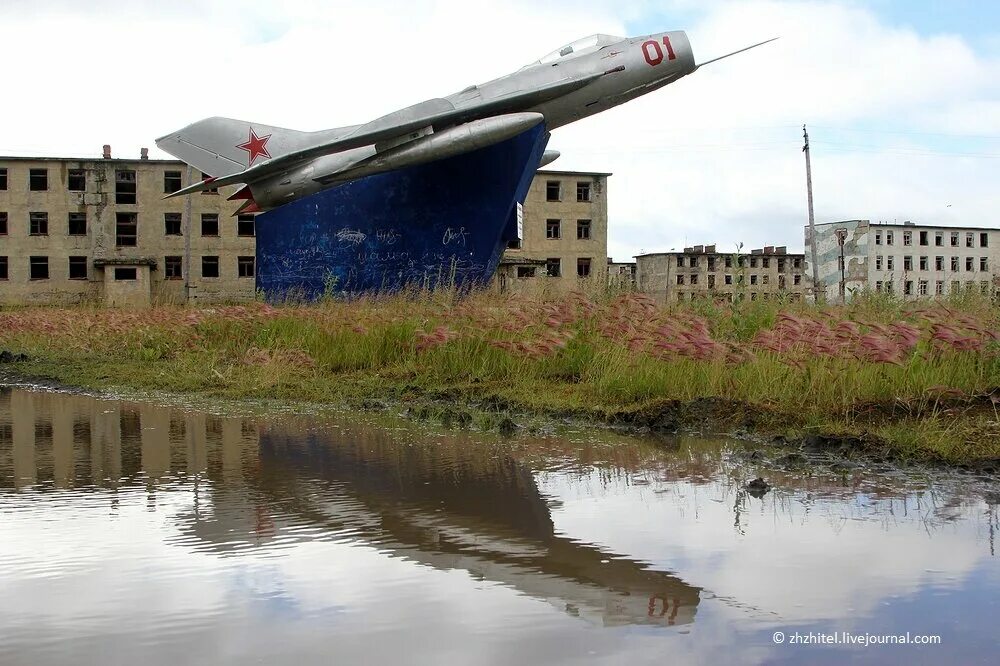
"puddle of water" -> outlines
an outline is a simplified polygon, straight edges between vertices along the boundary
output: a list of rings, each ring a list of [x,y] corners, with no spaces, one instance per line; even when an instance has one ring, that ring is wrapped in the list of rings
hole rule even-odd
[[[610,435],[503,439],[392,422],[375,425],[344,417],[224,417],[171,407],[0,387],[0,664],[321,663],[780,663],[993,662],[1000,570],[994,552],[997,489],[969,477],[854,468],[828,472],[778,465],[747,456],[736,442],[683,438],[655,443]],[[790,644],[796,634],[845,641],[848,635],[941,636],[933,645]],[[747,493],[745,483],[761,475],[774,487],[761,499]]]

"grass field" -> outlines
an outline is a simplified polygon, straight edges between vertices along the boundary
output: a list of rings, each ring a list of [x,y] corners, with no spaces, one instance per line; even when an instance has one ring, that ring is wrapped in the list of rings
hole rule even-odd
[[[709,398],[718,400],[710,418],[722,427],[743,424],[765,434],[850,436],[897,455],[961,462],[1000,458],[1000,309],[980,296],[910,304],[865,294],[846,306],[819,307],[770,301],[745,302],[735,306],[704,303],[665,307],[640,294],[571,295],[551,300],[484,293],[467,296],[437,292],[271,306],[259,303],[206,308],[164,307],[136,311],[82,308],[0,310],[0,348],[27,354],[30,360],[13,366],[19,372],[92,388],[127,387],[213,395],[359,404],[370,399],[489,404],[537,414],[570,414],[598,421],[654,423],[664,414],[679,415],[679,425],[697,426],[706,414],[684,407]]]

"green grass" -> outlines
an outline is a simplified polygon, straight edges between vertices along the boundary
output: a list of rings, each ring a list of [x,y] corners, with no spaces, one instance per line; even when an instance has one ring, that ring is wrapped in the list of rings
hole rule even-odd
[[[971,294],[945,304],[907,304],[878,295],[862,294],[849,306],[816,307],[775,301],[720,305],[705,302],[667,308],[635,294],[573,295],[555,300],[420,292],[347,301],[328,299],[314,305],[252,305],[209,308],[159,307],[142,311],[94,309],[22,309],[0,312],[0,348],[28,354],[32,361],[15,366],[18,371],[90,388],[120,387],[196,393],[229,398],[263,397],[302,401],[357,404],[373,400],[487,403],[538,414],[572,414],[598,421],[636,419],[636,424],[708,397],[740,405],[712,413],[680,409],[679,422],[695,426],[706,420],[721,428],[748,425],[764,433],[849,435],[897,455],[961,462],[1000,458],[998,419],[991,397],[1000,385],[1000,310],[988,299]]]

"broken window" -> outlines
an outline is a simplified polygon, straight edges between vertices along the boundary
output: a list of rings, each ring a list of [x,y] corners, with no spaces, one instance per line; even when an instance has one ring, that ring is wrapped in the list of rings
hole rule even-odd
[[[577,202],[587,202],[591,201],[591,182],[577,182]]]
[[[178,236],[182,235],[182,215],[179,213],[164,213],[164,234],[170,236]]]
[[[960,246],[959,245],[959,232],[951,232],[951,246],[956,247]]]
[[[943,246],[943,232],[937,231],[939,232],[935,232],[935,246],[939,246],[937,247]]]
[[[715,275],[709,275],[708,278],[708,287],[711,289],[715,287]]]
[[[85,280],[88,278],[87,257],[85,256],[69,256],[69,279],[74,280]]]
[[[0,168],[0,191],[7,190],[7,186],[8,174],[7,168]]]
[[[881,245],[882,243],[882,233],[880,230],[875,232],[875,245]]]
[[[886,260],[886,268],[889,272],[894,270],[894,256],[888,256]]]
[[[893,231],[887,230],[886,233],[886,245],[893,245],[894,235]]]
[[[47,184],[47,169],[41,168],[43,169],[30,169],[29,174],[29,190],[34,191],[45,191],[48,189]]]
[[[179,191],[182,187],[182,173],[179,171],[164,171],[164,193],[168,194]]]
[[[793,275],[793,284],[796,285],[800,285],[802,276],[800,275]]]
[[[591,272],[591,258],[578,258],[577,263],[577,273],[578,277],[589,277]]]
[[[137,268],[133,267],[116,267],[114,270],[114,281],[133,281],[137,280]]]
[[[913,262],[912,261],[912,256],[904,256],[903,267],[903,271],[912,271]]]
[[[779,289],[783,289],[782,290],[786,288],[786,277],[783,275],[779,275],[778,278],[778,285]]]
[[[8,269],[8,256],[0,256],[0,280],[9,280]]]
[[[755,273],[750,276],[750,284],[752,285],[756,285],[758,281],[758,277]]]
[[[76,191],[81,192],[86,190],[86,177],[84,169],[69,169],[67,176],[67,189],[70,191]]]
[[[560,220],[556,219],[546,219],[546,239],[560,239]]]
[[[935,256],[935,270],[940,271],[944,270],[944,256]]]
[[[924,271],[928,270],[929,265],[929,261],[927,256],[919,256],[919,270]]]
[[[751,256],[750,259],[749,265],[752,269],[757,267],[757,257],[755,256]]]
[[[769,275],[767,274],[763,274],[762,277],[762,284],[769,284]]]
[[[800,269],[802,265],[802,258],[798,257],[797,257],[793,259],[793,269]]]
[[[909,280],[904,282],[904,295],[913,295],[913,282]]]
[[[928,282],[925,280],[920,280],[918,283],[918,291],[919,295],[924,296],[928,295]]]
[[[204,256],[202,259],[202,278],[219,278],[219,256]]]
[[[709,272],[713,272],[716,270],[715,263],[715,256],[711,256],[707,258],[708,267],[707,267]]]
[[[725,268],[729,269],[732,268],[732,257],[727,255],[724,259],[724,264]]]
[[[682,255],[678,255],[676,260],[677,262],[677,267],[683,268],[684,266],[684,256]]]
[[[676,276],[676,284],[679,285],[684,285],[685,283],[685,276],[681,274],[680,274]]]
[[[967,257],[966,260],[965,265],[966,263],[965,270],[968,271],[973,271],[974,269],[974,259],[971,257]]]
[[[137,213],[122,213],[120,212],[116,214],[116,246],[121,247],[135,247],[137,244]]]
[[[959,257],[953,256],[950,263],[951,267],[951,271],[955,271],[956,272],[960,270],[959,263]]]
[[[878,254],[875,258],[875,270],[880,271],[882,270],[883,266],[883,256],[879,255]]]
[[[201,236],[219,236],[219,218],[218,214],[210,214],[206,213],[201,215]]]
[[[935,286],[935,295],[943,295],[944,291],[944,281],[938,279]]]
[[[116,183],[115,198],[116,204],[136,204],[136,172],[133,170],[116,170]]]
[[[690,276],[690,280],[689,280],[691,285],[697,285],[698,283],[698,276],[697,274],[693,274],[691,275]]]
[[[883,286],[883,282],[881,281],[876,281],[875,286],[875,290],[877,293],[881,293],[882,291]]]
[[[49,279],[48,256],[31,256],[29,259],[29,278],[32,280],[45,280]]]
[[[763,257],[762,260],[762,268],[769,268],[770,266],[770,258],[768,257]]]
[[[986,257],[981,257],[980,260],[980,271],[984,272],[988,271],[988,258]]]
[[[696,256],[692,256],[689,261],[689,267],[694,268],[698,267],[698,257]]]
[[[218,187],[214,187],[203,191],[202,194],[218,194]],[[203,172],[201,174],[201,179],[204,181],[213,178]]]
[[[547,181],[546,186],[546,201],[561,201],[561,189],[559,181]]]
[[[779,273],[782,273],[786,271],[786,260],[783,258],[779,258],[778,261],[777,265],[777,269]]]
[[[255,256],[238,256],[238,277],[245,278],[255,277]]]
[[[577,238],[580,240],[591,239],[591,220],[587,219],[577,220]]]
[[[546,271],[549,277],[560,277],[561,273],[561,258],[546,258]]]
[[[255,215],[251,214],[244,214],[237,217],[237,235],[243,237],[255,237]]]
[[[517,268],[517,278],[534,278],[536,275],[536,271],[535,267],[529,267],[521,266]]]
[[[516,250],[521,249],[521,245],[522,243],[520,239],[513,239],[509,241],[508,240],[507,249]]]
[[[68,214],[68,235],[73,236],[87,236],[87,217],[85,212],[72,212]]]
[[[903,246],[912,246],[912,231],[903,231]]]
[[[732,283],[732,275],[728,274],[724,276],[724,281],[726,285],[731,285]]]
[[[922,246],[928,246],[928,231],[919,231],[919,244]]]
[[[966,232],[966,247],[974,247],[974,232]]]
[[[164,256],[164,279],[169,280],[178,280],[182,279],[182,256]]]
[[[0,235],[8,235],[8,212],[0,212]]]
[[[988,233],[986,232],[981,232],[980,235],[980,247],[988,247]]]
[[[31,212],[29,215],[29,235],[38,236],[48,235],[48,216],[47,212]]]

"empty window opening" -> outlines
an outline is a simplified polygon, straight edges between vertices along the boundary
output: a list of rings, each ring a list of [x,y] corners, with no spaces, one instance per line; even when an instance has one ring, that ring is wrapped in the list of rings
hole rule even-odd
[[[168,194],[179,191],[182,187],[182,175],[180,171],[164,171],[164,193]]]
[[[959,232],[952,232],[950,240],[951,246],[955,247],[959,247]]]
[[[29,235],[36,236],[41,236],[48,235],[48,216],[47,212],[31,212],[29,215]]]
[[[133,170],[116,170],[116,185],[115,196],[116,204],[136,204],[136,172]]]
[[[986,232],[981,232],[980,235],[980,247],[988,247],[988,233]]]
[[[49,279],[49,273],[48,256],[33,256],[29,258],[29,279],[34,280],[45,280]]]
[[[9,280],[8,269],[8,256],[0,256],[0,280]]]
[[[249,214],[244,214],[237,217],[237,235],[243,237],[251,237],[255,236],[255,215]]]
[[[206,256],[202,258],[202,278],[219,278],[219,256]]]
[[[928,231],[919,231],[919,244],[922,246],[928,246]]]
[[[87,236],[87,218],[86,213],[74,212],[68,214],[68,234],[71,236]]]
[[[116,246],[121,247],[135,247],[137,244],[137,213],[122,213],[120,212],[116,214]]]
[[[0,212],[0,235],[8,235],[8,212]]]
[[[84,169],[69,169],[67,176],[67,189],[70,191],[76,191],[81,192],[86,190],[86,175]]]
[[[255,277],[255,256],[238,256],[238,277],[245,278]]]
[[[561,201],[561,187],[559,181],[547,181],[546,186],[546,201]]]
[[[69,279],[74,280],[86,280],[88,277],[87,256],[69,256]]]
[[[114,281],[133,281],[137,280],[137,268],[133,267],[116,267],[114,270]]]
[[[166,256],[164,259],[164,279],[169,280],[178,280],[182,279],[182,256]]]
[[[591,239],[591,220],[587,219],[582,219],[577,221],[577,238],[581,240]]]
[[[561,224],[559,219],[548,219],[546,222],[546,239],[560,239]]]
[[[7,190],[8,174],[7,168],[0,168],[0,191]]]
[[[179,213],[164,213],[164,234],[170,236],[178,236],[182,235],[182,215]]]
[[[517,278],[534,278],[536,275],[536,267],[527,267],[521,266],[517,268]]]
[[[943,232],[935,232],[935,246],[939,246],[937,247],[943,246]]]
[[[591,273],[591,258],[578,258],[577,263],[577,273],[578,277],[589,277]]]
[[[546,271],[549,277],[561,277],[561,258],[546,258]]]
[[[34,191],[46,191],[48,188],[48,174],[47,169],[30,169],[29,174],[29,190]]]
[[[577,182],[577,201],[582,202],[587,202],[591,201],[591,183],[587,182]]]
[[[201,226],[202,236],[219,236],[219,218],[218,214],[201,214]]]

